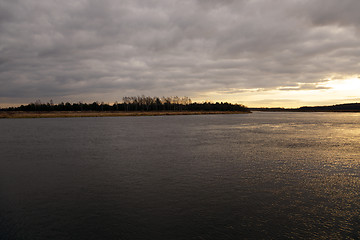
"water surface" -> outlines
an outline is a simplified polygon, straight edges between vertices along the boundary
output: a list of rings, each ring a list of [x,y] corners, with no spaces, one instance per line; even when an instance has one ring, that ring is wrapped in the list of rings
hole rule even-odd
[[[0,119],[0,239],[206,239],[260,239],[295,238],[299,239],[360,238],[360,148],[360,113],[264,113],[256,112],[252,114],[134,117],[29,119]]]

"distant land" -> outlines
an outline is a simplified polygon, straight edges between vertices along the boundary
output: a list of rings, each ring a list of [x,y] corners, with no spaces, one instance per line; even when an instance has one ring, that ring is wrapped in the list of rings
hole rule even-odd
[[[360,112],[360,103],[348,103],[344,104],[340,104],[327,106],[305,106],[298,108],[265,108],[267,107],[261,108],[249,108],[251,112],[252,111],[273,111],[271,112],[277,111],[281,111],[310,112]]]
[[[233,104],[225,102],[218,102],[214,103],[208,102],[200,103],[192,102],[190,98],[186,97],[161,97],[163,98],[155,97],[138,96],[134,97],[124,97],[121,103],[116,102],[112,104],[94,102],[89,104],[80,102],[76,103],[62,102],[58,104],[55,104],[51,101],[43,104],[39,99],[34,103],[17,107],[12,107],[0,109],[0,118],[41,118],[64,117],[94,117],[117,116],[144,116],[167,115],[188,115],[211,114],[231,114],[250,113],[250,109],[245,106],[240,104]]]
[[[76,103],[62,102],[56,105],[51,101],[43,104],[40,100],[26,105],[22,105],[18,107],[0,108],[0,118],[43,118],[66,117],[96,117],[119,116],[148,116],[171,115],[189,115],[212,114],[232,114],[251,113],[252,111],[275,112],[360,112],[360,103],[353,103],[339,104],[327,106],[305,106],[298,108],[281,108],[283,107],[273,108],[264,107],[256,108],[249,108],[241,104],[233,104],[225,102],[216,103],[206,102],[200,103],[192,102],[190,98],[185,97],[181,98],[177,97],[161,97],[163,98],[153,97],[138,96],[136,97],[124,97],[123,102],[111,104],[95,102],[89,104],[80,102]]]

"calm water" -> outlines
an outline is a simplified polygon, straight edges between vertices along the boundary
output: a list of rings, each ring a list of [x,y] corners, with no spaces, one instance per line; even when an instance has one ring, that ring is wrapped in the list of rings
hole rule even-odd
[[[52,119],[0,119],[0,239],[168,239],[232,239],[325,238],[360,238],[360,114],[348,113],[254,113],[245,115],[177,116]]]

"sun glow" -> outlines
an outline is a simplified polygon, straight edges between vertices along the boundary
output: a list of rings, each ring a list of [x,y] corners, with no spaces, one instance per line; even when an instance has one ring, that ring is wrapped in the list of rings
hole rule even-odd
[[[351,78],[342,80],[330,80],[323,85],[326,87],[328,87],[337,91],[356,91],[360,90],[360,78],[356,77],[355,78]]]
[[[234,88],[226,91],[208,92],[199,98],[195,98],[195,101],[208,101],[210,100],[214,102],[219,101],[220,98],[222,102],[240,103],[250,107],[277,107],[294,108],[304,106],[311,106],[332,105],[339,104],[360,102],[360,75],[346,75],[348,76],[334,75],[320,82],[308,83],[300,83],[296,86],[285,87],[279,87],[275,89],[236,89]]]

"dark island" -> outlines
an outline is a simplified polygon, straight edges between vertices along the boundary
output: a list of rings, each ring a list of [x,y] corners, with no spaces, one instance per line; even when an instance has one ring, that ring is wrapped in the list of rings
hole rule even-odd
[[[281,111],[294,112],[360,112],[360,103],[348,103],[346,104],[340,104],[328,106],[305,106],[298,108],[250,108],[251,111],[266,111],[277,112]]]
[[[58,104],[54,104],[52,100],[46,103],[43,103],[39,100],[33,103],[16,107],[12,107],[0,109],[0,118],[26,118],[49,117],[93,117],[116,116],[143,116],[166,115],[223,114],[229,114],[248,113],[251,111],[247,107],[241,104],[233,104],[225,102],[215,102],[217,103],[206,102],[200,103],[192,102],[190,98],[186,97],[161,97],[135,96],[137,97],[124,97],[122,102],[116,102],[112,104],[95,102],[89,104],[80,102],[76,103],[62,102]]]

